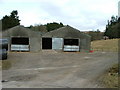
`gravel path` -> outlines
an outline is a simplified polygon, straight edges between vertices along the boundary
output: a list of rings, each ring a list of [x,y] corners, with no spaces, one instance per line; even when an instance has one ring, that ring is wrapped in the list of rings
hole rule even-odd
[[[36,53],[27,53],[23,52],[19,53],[9,53],[9,59],[10,61],[15,63],[11,63],[11,68],[10,68],[7,70],[3,70],[2,75],[3,80],[7,80],[7,82],[5,82],[1,85],[3,85],[3,88],[98,88],[96,87],[100,88],[102,86],[99,86],[97,81],[99,76],[103,74],[109,67],[118,61],[118,54],[114,52],[115,53],[109,52],[99,52],[89,53],[67,52],[46,51],[44,51],[44,52]]]

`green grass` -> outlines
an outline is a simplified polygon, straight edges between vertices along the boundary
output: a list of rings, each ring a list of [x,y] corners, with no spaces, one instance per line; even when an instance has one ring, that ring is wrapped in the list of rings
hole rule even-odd
[[[118,88],[119,87],[118,82],[118,64],[116,64],[112,66],[107,72],[108,73],[106,73],[102,76],[100,82],[101,80],[101,85],[105,87],[106,88]]]
[[[118,42],[120,39],[109,39],[107,40],[102,40],[92,41],[91,44],[91,49],[98,51],[113,51],[117,52],[118,50]]]
[[[0,71],[2,68],[2,60],[0,60]]]
[[[2,60],[4,61],[0,61],[0,69],[5,70],[11,68],[12,64],[13,63],[9,60]]]

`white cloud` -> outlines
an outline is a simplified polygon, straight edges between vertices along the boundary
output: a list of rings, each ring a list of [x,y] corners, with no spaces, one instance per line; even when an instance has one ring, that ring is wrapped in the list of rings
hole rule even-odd
[[[6,0],[2,1],[2,5],[0,2],[0,8],[2,12],[3,12],[1,17],[5,15],[10,13],[13,10],[18,10],[20,19],[21,19],[21,23],[26,26],[33,25],[39,23],[43,24],[55,21],[58,22],[63,22],[64,24],[68,24],[72,26],[81,30],[88,30],[97,29],[101,29],[103,30],[105,28],[106,22],[112,15],[117,15],[117,4],[119,0]]]

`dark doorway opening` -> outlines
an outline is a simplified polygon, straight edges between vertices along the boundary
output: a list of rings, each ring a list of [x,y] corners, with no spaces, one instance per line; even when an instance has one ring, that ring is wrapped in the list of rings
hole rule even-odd
[[[12,37],[11,40],[11,46],[10,50],[13,51],[20,51],[21,52],[22,51],[26,52],[30,51],[29,38],[27,37]]]
[[[79,40],[77,39],[64,39],[64,45],[74,45],[78,46],[79,44]]]
[[[42,49],[52,49],[52,38],[42,38]]]
[[[64,46],[63,50],[66,51],[73,52],[78,51],[76,52],[80,51],[79,39],[64,39]]]
[[[13,37],[11,43],[11,44],[20,45],[29,45],[29,38],[25,37]]]

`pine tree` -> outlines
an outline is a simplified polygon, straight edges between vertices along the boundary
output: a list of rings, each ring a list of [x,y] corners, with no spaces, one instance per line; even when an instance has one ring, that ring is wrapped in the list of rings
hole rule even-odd
[[[14,10],[12,11],[10,16],[6,15],[2,18],[2,30],[6,30],[7,29],[15,26],[20,25],[20,22],[17,10]]]

